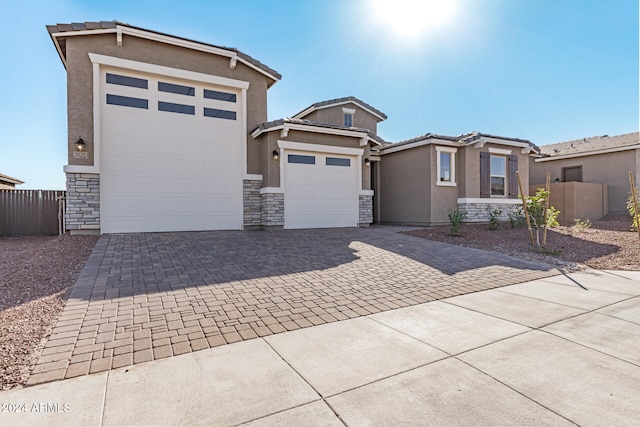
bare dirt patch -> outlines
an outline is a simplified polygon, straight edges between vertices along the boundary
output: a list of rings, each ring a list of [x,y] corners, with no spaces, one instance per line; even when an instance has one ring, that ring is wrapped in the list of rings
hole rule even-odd
[[[94,236],[65,236],[40,236],[0,238],[0,390],[6,390],[25,383],[45,340],[50,333],[52,327],[65,304],[70,290],[80,273],[98,239]]]
[[[450,225],[437,226],[409,231],[404,233],[414,236],[461,246],[493,251],[535,261],[539,261],[558,266],[570,268],[591,268],[607,270],[640,270],[640,241],[637,233],[630,231],[630,220],[623,220],[618,216],[610,220],[594,221],[590,228],[573,235],[571,227],[561,226],[548,230],[546,250],[560,253],[556,255],[546,254],[535,251],[531,246],[527,227],[511,229],[509,223],[502,223],[498,230],[489,230],[488,224],[464,224],[461,229],[461,237],[450,236]]]

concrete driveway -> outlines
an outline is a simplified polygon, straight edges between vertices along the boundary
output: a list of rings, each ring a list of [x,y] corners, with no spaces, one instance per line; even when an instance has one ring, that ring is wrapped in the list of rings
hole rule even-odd
[[[367,229],[289,230],[273,233],[261,231],[243,232],[237,231],[108,235],[101,237],[87,263],[28,381],[30,385],[106,371],[260,337],[359,317],[445,298],[550,276],[559,273],[548,266],[487,252],[447,245],[397,233],[398,228],[383,227]]]
[[[246,341],[91,375],[0,393],[0,402],[12,405],[0,413],[1,425],[215,425],[287,426],[436,425],[638,425],[640,418],[640,352],[640,272],[582,272],[548,277],[519,284],[444,299]]]

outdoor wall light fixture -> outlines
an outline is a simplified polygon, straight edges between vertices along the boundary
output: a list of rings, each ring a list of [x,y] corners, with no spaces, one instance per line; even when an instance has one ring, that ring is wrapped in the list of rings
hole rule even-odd
[[[77,151],[82,152],[84,151],[86,145],[84,141],[80,136],[79,139],[75,143]]]
[[[272,154],[273,156],[273,160],[278,160],[279,158],[279,152],[277,150],[273,150]]]
[[[364,158],[364,160],[365,166],[369,167],[371,162],[370,163],[370,159],[367,157],[368,158]]]

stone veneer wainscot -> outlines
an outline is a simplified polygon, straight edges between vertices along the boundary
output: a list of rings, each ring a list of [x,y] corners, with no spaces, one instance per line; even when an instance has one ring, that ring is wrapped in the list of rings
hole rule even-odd
[[[95,234],[99,232],[100,228],[100,179],[98,174],[80,173],[66,173],[66,229],[73,234]]]

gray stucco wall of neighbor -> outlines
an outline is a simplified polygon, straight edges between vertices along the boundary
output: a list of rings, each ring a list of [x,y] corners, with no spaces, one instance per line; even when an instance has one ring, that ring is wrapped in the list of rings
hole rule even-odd
[[[530,185],[544,185],[547,170],[551,172],[551,181],[558,179],[562,180],[562,169],[567,167],[582,166],[582,178],[585,183],[608,184],[608,212],[626,212],[626,200],[630,190],[628,172],[632,170],[635,174],[634,178],[638,186],[638,176],[640,172],[640,149],[618,152],[539,162],[531,161],[531,174]]]
[[[253,140],[249,134],[258,124],[267,121],[267,86],[270,79],[238,61],[235,69],[230,69],[230,59],[207,53],[130,36],[124,34],[122,46],[117,46],[115,34],[72,36],[66,39],[67,62],[68,114],[68,164],[83,165],[93,165],[93,158],[86,160],[73,159],[72,154],[75,149],[75,142],[80,135],[85,141],[87,151],[93,152],[93,68],[88,54],[93,53],[214,75],[249,82],[247,93],[247,141]],[[248,160],[248,173],[260,174],[263,157],[262,151],[254,144],[248,144],[247,154]]]

